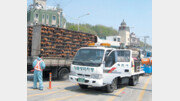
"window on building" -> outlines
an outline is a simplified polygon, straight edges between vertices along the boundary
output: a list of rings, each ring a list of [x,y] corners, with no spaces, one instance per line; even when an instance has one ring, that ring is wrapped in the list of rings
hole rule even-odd
[[[38,19],[38,14],[36,14],[35,17],[36,18]]]
[[[49,16],[47,14],[46,19],[49,19]]]
[[[56,16],[54,16],[51,18],[55,21],[56,20]]]
[[[118,38],[118,42],[120,42],[120,38]]]
[[[114,41],[116,41],[116,38],[114,38]]]

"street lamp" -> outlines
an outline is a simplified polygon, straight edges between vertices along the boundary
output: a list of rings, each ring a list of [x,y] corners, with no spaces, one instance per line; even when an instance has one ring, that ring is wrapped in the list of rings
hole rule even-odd
[[[78,22],[78,32],[79,30],[79,20],[80,18],[91,14],[89,13],[82,15],[77,18]]]
[[[71,19],[76,20],[78,21],[78,30],[79,32],[79,20],[80,18],[91,14],[89,13],[82,15],[76,18],[72,18],[72,17],[65,15]]]

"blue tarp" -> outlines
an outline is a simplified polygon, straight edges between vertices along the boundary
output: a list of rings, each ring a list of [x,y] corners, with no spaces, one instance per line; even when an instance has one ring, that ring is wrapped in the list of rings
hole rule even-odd
[[[152,66],[144,65],[145,66],[141,67],[144,71],[146,73],[152,73]]]

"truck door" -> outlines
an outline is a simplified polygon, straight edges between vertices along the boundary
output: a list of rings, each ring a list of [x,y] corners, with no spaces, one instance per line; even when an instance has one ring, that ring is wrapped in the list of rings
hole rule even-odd
[[[131,70],[131,51],[127,50],[118,50],[117,53],[117,62],[120,67],[120,68],[117,69],[117,71],[122,73],[129,74],[130,74]]]

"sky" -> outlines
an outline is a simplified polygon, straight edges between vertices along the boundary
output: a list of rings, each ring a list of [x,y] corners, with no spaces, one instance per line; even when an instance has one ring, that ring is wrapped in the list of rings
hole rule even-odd
[[[74,23],[78,23],[77,19],[78,17],[88,13],[90,14],[80,18],[80,23],[83,24],[87,23],[93,25],[98,25],[96,24],[104,25],[109,27],[113,27],[117,31],[119,27],[123,19],[124,19],[126,23],[130,28],[130,32],[134,32],[138,38],[139,37],[142,41],[143,40],[143,36],[147,36],[151,37],[147,40],[148,43],[152,45],[152,0],[47,0],[47,6],[54,6],[58,4],[60,4],[60,6],[63,10],[64,15],[68,22]],[[27,3],[28,5],[32,3],[33,0],[28,0]]]

